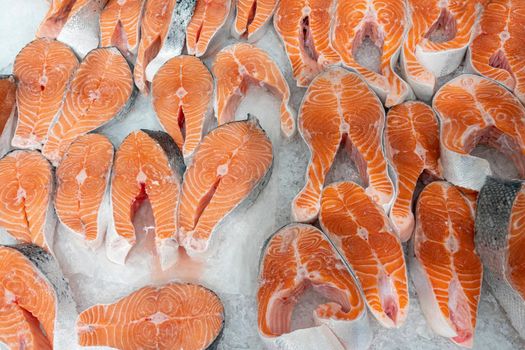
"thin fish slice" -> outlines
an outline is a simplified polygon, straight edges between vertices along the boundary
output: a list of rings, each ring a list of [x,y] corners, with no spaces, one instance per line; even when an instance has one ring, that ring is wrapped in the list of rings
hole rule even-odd
[[[475,244],[485,267],[485,280],[509,317],[514,328],[518,331],[522,338],[525,337],[525,259],[525,231],[523,227],[525,216],[525,187],[522,182],[514,181],[505,181],[489,177],[479,193],[475,225],[476,231]]]
[[[151,205],[155,224],[155,244],[161,267],[164,271],[176,262],[178,245],[176,234],[178,225],[177,218],[177,208],[182,180],[182,175],[185,169],[181,153],[171,137],[164,132],[147,130],[143,129],[130,133],[122,143],[116,153],[113,169],[111,184],[111,201],[113,216],[108,228],[106,239],[106,252],[109,259],[120,264],[124,264],[129,252],[136,242],[136,236],[133,220],[134,215],[144,200],[148,199]]]
[[[305,185],[292,202],[292,214],[295,221],[306,222],[315,221],[319,213],[321,194],[326,177],[334,161],[337,152],[342,143],[357,166],[361,177],[367,186],[366,192],[387,211],[394,195],[393,186],[388,174],[388,165],[382,150],[382,137],[385,120],[384,108],[377,97],[360,77],[341,68],[331,68],[317,76],[308,89],[303,99],[298,120],[300,132],[310,151],[310,160],[307,168]]]
[[[76,313],[75,306],[69,287],[53,257],[41,248],[31,244],[22,244],[13,246],[0,246],[0,343],[4,343],[10,350],[46,350],[60,347],[66,328],[74,326],[74,320]]]
[[[468,201],[457,188],[447,182],[433,182],[422,191],[418,201],[416,213],[416,227],[413,240],[413,251],[410,255],[410,272],[417,292],[420,305],[428,324],[437,334],[451,339],[454,343],[469,348],[473,346],[477,312],[483,273],[481,261],[474,248],[474,222],[473,209]]]
[[[323,233],[313,226],[302,224],[289,224],[272,235],[265,244],[262,254],[258,282],[257,300],[259,333],[264,341],[273,349],[367,349],[372,339],[372,335],[363,298],[354,278],[346,266]],[[292,313],[301,295],[310,287],[330,301],[317,307],[313,312],[315,327],[300,330],[292,330]],[[282,345],[289,344],[288,348]],[[315,338],[310,335],[317,334]]]
[[[440,136],[441,160],[445,179],[458,186],[478,191],[485,182],[485,177],[491,174],[490,163],[486,160],[469,154],[478,144],[485,144],[498,150],[510,158],[516,167],[521,177],[525,177],[525,109],[517,98],[500,85],[488,79],[478,76],[464,74],[450,81],[439,90],[433,100],[433,107],[440,120]]]
[[[147,349],[170,350],[174,349],[195,350],[214,349],[224,326],[224,308],[220,299],[213,291],[198,285],[188,284],[170,283],[159,287],[145,287],[138,290],[112,304],[96,305],[82,312],[77,320],[77,329],[79,336],[79,344],[83,346],[108,346],[124,350]]]
[[[62,105],[65,92],[73,75],[79,64],[78,60],[72,50],[67,46],[59,41],[47,39],[36,39],[24,47],[16,57],[13,71],[18,80],[17,95],[18,121],[12,143],[14,147],[26,149],[41,149],[46,139],[50,125],[59,112]]]
[[[317,74],[323,70],[327,65],[340,62],[339,56],[333,48],[330,38],[330,23],[335,11],[336,0],[299,0],[297,1],[279,1],[274,18],[274,26],[282,41],[292,68],[294,78],[298,87],[307,87]]]
[[[124,114],[132,101],[133,82],[129,65],[117,48],[99,48],[90,52],[81,63],[72,80],[70,87],[66,94],[61,113],[50,128],[47,140],[42,151],[43,155],[51,161],[55,167],[59,163],[70,144],[79,136],[94,130],[106,124],[114,118]]]
[[[30,151],[14,150],[0,160],[0,203],[0,228],[4,228],[13,238],[25,243],[33,243],[49,251],[53,248],[53,239],[56,221],[52,203],[52,198],[54,191],[54,182],[52,168],[48,161],[38,152]]]
[[[393,106],[403,102],[407,99],[412,98],[413,94],[409,86],[395,71],[402,45],[405,38],[405,30],[408,20],[405,0],[391,0],[387,2],[382,0],[358,0],[356,1],[338,1],[333,20],[331,41],[335,51],[339,54],[344,65],[357,71],[367,82],[384,102],[387,107]],[[375,48],[375,54],[379,54],[379,67],[374,67],[370,58],[359,59],[358,52],[361,46],[367,43]]]
[[[439,162],[439,128],[437,119],[431,107],[421,102],[407,102],[390,109],[387,115],[387,122],[385,133],[386,154],[395,172],[394,180],[396,189],[394,201],[389,215],[392,221],[394,228],[403,242],[409,241],[414,227],[414,216],[412,212],[415,191],[418,180],[423,177],[441,178],[441,168]]]
[[[174,139],[186,160],[190,159],[202,138],[204,124],[212,109],[213,79],[207,68],[198,58],[190,56],[179,56],[171,59],[160,69],[153,80],[152,88],[153,104],[158,120],[168,134]]]
[[[113,160],[113,145],[105,136],[97,134],[87,134],[79,137],[72,143],[56,171],[57,183],[57,190],[55,198],[55,208],[58,219],[70,232],[83,238],[87,245],[95,249],[99,247],[105,235],[110,214],[109,197],[109,189],[110,173]]]
[[[403,77],[410,85],[418,99],[430,101],[435,91],[437,79],[452,73],[459,67],[463,60],[466,51],[473,37],[473,31],[481,10],[480,1],[449,0],[444,2],[439,0],[408,0],[410,19],[410,26],[403,47],[401,57],[401,69]]]
[[[277,65],[265,51],[247,43],[238,43],[222,49],[217,55],[212,67],[212,71],[216,81],[216,89],[214,107],[217,120],[219,125],[229,122],[234,120],[236,109],[247,91],[250,84],[258,84],[268,89],[281,100],[280,113],[281,129],[285,136],[290,137],[295,131],[295,124],[293,112],[290,106],[290,91],[287,83],[282,73]]]
[[[140,36],[140,27],[144,6],[147,0],[109,0],[107,4],[104,8],[100,16],[100,44],[102,47],[115,46],[130,60],[137,53]]]
[[[14,131],[14,127],[16,123],[15,117],[16,105],[16,83],[14,77],[10,75],[0,75],[0,157],[2,157],[9,151],[12,137]]]
[[[322,195],[319,221],[323,230],[334,243],[336,247],[342,254],[356,275],[363,291],[370,311],[383,326],[389,328],[399,328],[405,321],[408,313],[409,301],[407,278],[407,272],[402,245],[383,210],[367,195],[362,187],[352,182],[342,182],[332,184],[325,188]]]
[[[234,0],[236,5],[236,14],[234,23],[232,27],[232,34],[236,39],[245,38],[250,42],[258,41],[264,34],[277,6],[278,0]]]
[[[215,129],[205,136],[195,153],[193,161],[185,173],[181,199],[178,212],[179,228],[179,241],[189,254],[203,252],[207,249],[213,233],[224,218],[243,202],[250,204],[253,200],[264,187],[270,176],[273,158],[272,144],[254,116],[248,116],[247,120],[228,123]]]
[[[186,39],[186,45],[188,54],[198,57],[205,55],[212,42],[215,38],[219,39],[218,32],[224,27],[229,15],[231,11],[231,4],[232,0],[197,0],[194,14],[187,28]]]

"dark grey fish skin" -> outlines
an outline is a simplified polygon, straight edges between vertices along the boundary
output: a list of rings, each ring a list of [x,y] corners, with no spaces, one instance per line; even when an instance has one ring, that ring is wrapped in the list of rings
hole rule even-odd
[[[475,240],[476,247],[485,267],[485,281],[490,287],[494,295],[507,314],[511,322],[521,336],[525,339],[525,301],[513,287],[507,278],[507,260],[509,225],[515,199],[522,186],[521,181],[507,181],[488,176],[478,196],[475,224],[476,235]]]
[[[172,169],[178,177],[179,184],[183,182],[182,181],[183,175],[186,169],[182,153],[175,142],[170,135],[165,132],[161,131],[155,131],[147,129],[140,129],[147,134],[158,143],[167,155]]]

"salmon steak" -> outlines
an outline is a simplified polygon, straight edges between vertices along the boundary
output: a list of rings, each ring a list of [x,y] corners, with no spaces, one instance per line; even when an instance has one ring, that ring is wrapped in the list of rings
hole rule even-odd
[[[14,76],[8,75],[0,75],[0,157],[2,157],[10,150],[10,146],[16,122],[15,118],[16,104],[16,90],[17,88]]]
[[[258,85],[267,89],[275,95],[281,101],[280,110],[280,121],[281,129],[285,136],[291,137],[295,131],[295,122],[292,109],[290,105],[290,92],[289,87],[281,71],[273,59],[263,50],[247,43],[238,43],[226,47],[218,53],[212,67],[212,72],[215,78],[216,87],[214,105],[215,114],[219,125],[233,121],[235,117],[235,112],[242,99],[246,94],[250,85]]]
[[[100,46],[104,47],[115,46],[129,59],[133,58],[137,53],[140,37],[140,28],[144,6],[146,2],[145,0],[109,0],[101,13],[99,22],[100,28]]]
[[[274,17],[274,27],[283,42],[292,70],[294,79],[299,87],[307,87],[310,83],[327,65],[338,63],[340,58],[333,48],[330,38],[330,25],[325,25],[331,22],[335,7],[335,0],[302,0],[298,1],[279,1]]]
[[[437,0],[408,0],[408,9],[410,25],[403,45],[401,57],[401,69],[403,78],[409,83],[418,99],[425,101],[430,101],[435,91],[437,79],[452,73],[459,67],[463,60],[466,51],[473,38],[475,24],[479,17],[481,8],[480,1],[474,0],[470,1],[456,0],[441,1]]]
[[[521,337],[525,337],[525,253],[525,232],[522,228],[525,218],[525,185],[518,181],[506,181],[489,177],[479,193],[475,223],[476,234],[475,238],[476,248],[480,255],[485,268],[486,281],[489,285],[491,290],[507,314],[512,324]]]
[[[178,213],[179,232],[178,232],[179,242],[189,254],[203,252],[207,250],[212,235],[222,220],[237,207],[242,203],[249,205],[255,200],[266,184],[270,177],[273,159],[272,146],[271,142],[255,117],[249,115],[247,120],[227,123],[213,130],[205,136],[197,148],[192,162],[188,167],[185,173]]]
[[[81,63],[74,75],[65,96],[61,112],[49,129],[47,139],[42,150],[43,155],[48,158],[56,167],[71,143],[79,136],[92,131],[108,123],[114,118],[124,114],[132,101],[133,83],[130,67],[125,59],[115,47],[109,48],[99,48],[90,52]]]
[[[342,254],[346,261],[352,269],[360,283],[370,311],[383,327],[398,328],[403,324],[408,314],[409,302],[407,279],[407,271],[403,252],[403,248],[399,239],[382,208],[375,203],[366,193],[362,187],[352,182],[340,182],[329,185],[323,190],[319,220],[321,227]]]
[[[176,235],[178,226],[177,217],[177,206],[179,201],[182,178],[185,168],[181,153],[172,138],[164,132],[147,130],[143,129],[135,131],[129,134],[122,143],[116,153],[111,181],[111,204],[113,215],[108,227],[106,238],[106,251],[109,259],[123,265],[129,252],[136,242],[136,234],[133,222],[134,215],[146,198],[151,205],[155,224],[155,245],[160,262],[160,266],[164,270],[172,266],[176,261],[177,257],[178,243]]]
[[[72,50],[64,44],[58,41],[46,39],[36,39],[24,47],[17,56],[14,65],[13,71],[18,81],[17,96],[18,120],[12,143],[14,147],[26,149],[41,149],[46,140],[49,127],[58,114],[63,102],[63,98],[71,78],[79,64],[78,60]]]
[[[186,46],[188,54],[198,57],[204,56],[211,46],[213,42],[220,38],[219,33],[224,27],[228,19],[231,9],[232,0],[197,0],[193,16],[187,27],[186,38]]]
[[[504,0],[492,0],[485,7],[476,30],[476,36],[471,43],[466,61],[467,66],[471,72],[476,73],[499,82],[514,93],[522,103],[525,103],[525,74],[521,70],[521,63],[525,58],[525,50],[521,40],[525,33],[523,25],[525,18],[523,11],[525,10],[525,3],[520,1]]]
[[[15,150],[7,154],[4,158],[0,159],[0,181],[2,185],[0,189],[0,227],[6,230],[8,234],[20,242],[33,243],[51,252],[52,246],[56,220],[53,208],[52,198],[54,191],[54,181],[52,168],[48,161],[38,152],[32,151]]]
[[[52,256],[41,248],[32,244],[21,244],[13,246],[0,246],[0,346],[2,342],[9,350],[49,350],[60,347],[61,339],[65,332],[58,327],[70,326],[74,328],[75,306],[68,284],[64,278],[57,263]]]
[[[254,42],[260,39],[264,34],[277,6],[278,0],[232,0],[235,1],[236,8],[235,19],[231,30],[233,37],[237,39],[244,38],[250,42]]]
[[[402,0],[392,0],[387,2],[380,0],[354,0],[350,1],[337,1],[331,32],[331,40],[333,47],[340,57],[343,65],[357,71],[374,90],[384,102],[387,107],[393,106],[412,98],[412,92],[409,86],[395,71],[404,38],[407,25],[407,15],[406,2]],[[378,56],[378,64],[374,64],[374,58]],[[326,26],[326,22],[320,25]]]
[[[474,221],[473,208],[469,202],[456,187],[446,182],[432,182],[420,194],[416,210],[416,226],[412,242],[413,251],[410,255],[410,272],[418,297],[420,305],[427,322],[436,334],[449,338],[458,345],[471,348],[473,346],[478,304],[480,296],[483,270],[481,261],[475,250],[474,241]]]
[[[140,41],[133,74],[135,83],[138,89],[144,94],[149,94],[150,83],[158,70],[168,59],[181,54],[184,47],[186,33],[186,29],[193,14],[195,6],[196,0],[148,0],[146,3],[140,31]]]
[[[190,159],[202,138],[205,122],[212,113],[213,79],[205,65],[196,57],[183,55],[172,58],[161,67],[153,80],[152,87],[152,96],[153,106],[159,121],[163,128],[174,140],[186,159]]]
[[[326,177],[342,144],[358,167],[359,173],[367,187],[366,191],[376,201],[386,209],[390,206],[394,193],[393,185],[388,174],[388,165],[382,149],[382,137],[385,120],[384,108],[377,97],[360,77],[341,68],[330,68],[317,76],[307,90],[302,102],[298,119],[299,130],[310,151],[310,158],[306,171],[306,180],[304,186],[292,202],[292,214],[295,221],[306,222],[315,221],[319,213],[321,196]]]
[[[80,57],[84,57],[88,52],[96,48],[99,43],[99,19],[101,11],[106,4],[107,0],[49,0],[50,7],[39,27],[36,34],[37,38],[43,38],[56,39],[70,46]]]
[[[109,197],[109,189],[110,173],[114,154],[113,145],[105,136],[97,134],[88,134],[79,137],[72,143],[56,171],[57,187],[55,198],[55,208],[58,219],[69,231],[83,238],[87,245],[93,248],[100,246],[105,235],[110,214]]]
[[[455,185],[478,191],[484,183],[486,176],[492,174],[489,161],[469,154],[479,144],[484,144],[496,149],[511,159],[522,178],[525,177],[525,109],[516,97],[500,85],[488,79],[479,76],[464,74],[450,81],[439,90],[433,100],[433,107],[440,120],[440,147],[444,178]]]
[[[339,349],[342,343],[344,349],[367,349],[372,339],[372,333],[370,328],[364,301],[356,281],[327,238],[320,230],[310,225],[293,223],[281,228],[268,239],[264,245],[260,263],[257,295],[258,325],[259,333],[264,341],[273,349],[295,348],[308,349]],[[318,305],[313,312],[315,326],[302,331],[316,332],[314,330],[326,328],[328,335],[314,339],[314,344],[306,343],[303,333],[292,329],[292,314],[302,295],[309,287],[329,300],[324,304]],[[276,346],[287,343],[295,345],[290,347]],[[324,343],[334,338],[336,344]]]
[[[212,291],[200,285],[173,283],[157,287],[147,286],[136,291],[112,304],[96,305],[82,312],[79,316],[77,322],[77,329],[80,346],[108,346],[122,350],[148,349],[169,350],[175,349],[194,350],[213,349],[220,337],[224,324],[224,307],[218,296]]]
[[[412,234],[415,222],[412,210],[414,199],[414,193],[419,179],[428,180],[441,177],[441,168],[439,162],[439,128],[436,116],[431,107],[421,102],[407,102],[391,108],[388,112],[385,133],[385,147],[387,156],[395,174],[393,178],[396,190],[394,201],[389,214],[394,228],[403,243],[408,241]]]

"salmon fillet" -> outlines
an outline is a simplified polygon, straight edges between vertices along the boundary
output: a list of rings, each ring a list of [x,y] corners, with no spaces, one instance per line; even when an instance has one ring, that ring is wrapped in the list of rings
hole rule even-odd
[[[323,191],[319,219],[322,229],[334,243],[354,272],[361,286],[370,311],[383,327],[398,328],[403,324],[408,314],[409,302],[407,279],[407,271],[402,246],[400,241],[383,210],[367,195],[362,187],[352,182],[339,182],[327,186]]]
[[[207,68],[198,58],[190,56],[179,56],[171,59],[163,65],[153,79],[152,88],[152,101],[158,120],[165,130],[174,140],[186,159],[190,159],[202,138],[204,124],[207,116],[211,114],[213,90],[213,79]]]
[[[388,158],[395,172],[394,180],[396,191],[393,204],[389,214],[393,226],[400,238],[404,242],[408,241],[412,234],[414,226],[414,217],[412,210],[414,194],[418,180],[423,176],[434,178],[441,178],[441,168],[439,162],[439,128],[437,119],[431,107],[421,102],[408,102],[395,106],[388,111],[385,133],[385,147]]]
[[[140,26],[144,7],[146,0],[109,0],[107,4],[104,8],[100,16],[100,44],[102,47],[115,46],[129,59],[136,55],[138,48],[140,36]]]
[[[212,41],[227,21],[230,11],[232,0],[197,0],[194,14],[187,27],[186,40],[186,45],[188,54],[200,57],[206,53]]]
[[[224,308],[220,299],[213,291],[198,285],[171,283],[160,287],[145,287],[138,290],[112,304],[102,305],[96,305],[82,312],[79,316],[77,323],[77,329],[79,336],[79,344],[83,346],[109,346],[123,350],[150,349],[169,350],[173,349],[196,350],[213,348],[220,336],[224,325]]]
[[[132,100],[133,84],[131,73],[128,63],[116,48],[100,48],[92,51],[86,56],[73,76],[70,86],[66,94],[61,113],[50,127],[47,140],[42,151],[43,155],[51,161],[55,167],[59,163],[68,147],[76,137],[85,134],[98,128],[124,113]]]
[[[250,42],[258,41],[263,36],[272,17],[278,2],[278,0],[234,0],[236,5],[236,14],[234,23],[232,29],[232,34],[236,39],[245,38]]]
[[[79,62],[72,50],[64,44],[58,41],[46,39],[36,39],[24,47],[17,56],[14,65],[13,71],[18,81],[17,96],[18,121],[12,143],[15,148],[41,149],[46,139],[49,128],[52,122],[56,117],[62,105],[64,94],[74,73],[78,66]]]
[[[457,188],[447,182],[433,182],[424,189],[420,195],[416,211],[416,227],[414,235],[410,271],[417,292],[420,305],[429,325],[435,333],[451,339],[454,343],[466,347],[473,347],[477,310],[480,295],[483,271],[481,261],[474,248],[474,223],[473,210],[469,203]]]
[[[521,102],[525,104],[525,74],[521,69],[522,63],[525,59],[525,48],[521,39],[525,36],[525,29],[523,25],[525,18],[525,3],[514,0],[492,0],[485,7],[476,32],[476,36],[469,48],[466,64],[472,72],[476,73],[497,81],[513,92]]]
[[[171,137],[163,132],[142,129],[130,133],[122,143],[116,153],[111,183],[111,201],[113,216],[108,228],[106,239],[106,251],[109,259],[123,265],[129,252],[136,242],[136,233],[132,221],[135,213],[146,198],[150,201],[155,223],[155,244],[162,270],[170,267],[176,262],[178,245],[176,234],[178,225],[176,214],[183,174],[185,169],[181,153]]]
[[[0,192],[1,203],[0,210],[0,227],[4,228],[11,236],[19,241],[27,243],[31,242],[48,250],[52,250],[55,220],[52,204],[52,197],[54,189],[54,182],[52,168],[48,161],[38,152],[30,151],[14,150],[0,160],[0,181],[2,185]]]
[[[394,194],[393,186],[388,174],[388,166],[382,150],[382,137],[385,120],[384,109],[378,98],[358,76],[341,68],[331,68],[317,76],[309,87],[302,101],[298,121],[301,134],[310,151],[310,159],[306,172],[306,184],[294,199],[292,205],[292,214],[295,221],[310,222],[317,218],[320,207],[321,194],[326,177],[334,161],[337,152],[342,142],[356,164],[363,180],[367,185],[367,193],[387,210]]]
[[[10,75],[0,75],[0,157],[2,157],[9,151],[11,143],[12,136],[16,122],[15,118],[16,102],[16,83],[14,77]]]
[[[500,85],[488,79],[478,76],[464,74],[450,81],[439,90],[433,100],[433,106],[439,118],[441,131],[440,138],[441,158],[444,178],[454,184],[468,189],[479,190],[484,183],[486,175],[491,174],[490,164],[485,160],[468,154],[479,144],[485,144],[498,150],[510,158],[516,167],[521,177],[525,177],[525,109],[517,98]]]
[[[207,249],[213,233],[221,221],[243,201],[249,202],[258,195],[266,183],[271,172],[273,157],[271,143],[255,117],[249,116],[247,120],[228,123],[218,127],[205,136],[196,150],[193,161],[189,166],[184,176],[181,199],[178,211],[179,229],[178,234],[180,243],[188,253],[202,252]]]
[[[57,189],[55,197],[55,208],[58,219],[68,230],[82,237],[90,247],[97,248],[102,243],[107,227],[109,207],[109,182],[114,150],[112,144],[105,136],[97,134],[87,134],[79,137],[71,144],[58,168],[56,173],[57,183]]]
[[[292,313],[301,295],[310,287],[330,301],[319,306],[313,311],[316,326],[327,326],[331,332],[335,334],[346,349],[367,349],[372,339],[372,335],[368,322],[365,305],[355,279],[323,233],[313,226],[302,224],[290,224],[280,229],[267,240],[264,246],[261,259],[258,283],[257,300],[259,333],[267,343],[281,344],[298,331],[292,330]],[[294,345],[298,348],[316,348],[303,342],[304,338],[297,338]],[[316,347],[319,349],[327,347]]]
[[[212,72],[215,78],[216,88],[214,106],[216,117],[219,125],[229,122],[234,120],[236,110],[241,100],[245,95],[250,84],[257,84],[270,90],[275,96],[281,100],[280,113],[281,130],[288,137],[292,136],[295,131],[295,123],[292,110],[290,106],[290,93],[288,85],[278,66],[265,51],[247,43],[238,43],[224,48],[218,53],[212,67]]]
[[[406,82],[401,79],[394,69],[396,67],[399,55],[405,36],[405,30],[408,20],[405,0],[392,0],[387,2],[380,0],[352,0],[350,1],[338,1],[333,19],[331,41],[335,50],[339,55],[344,65],[357,71],[375,91],[388,107],[396,105],[413,96],[412,91]],[[366,41],[376,48],[379,58],[379,67],[371,67],[369,62],[362,61],[358,56],[358,51]]]

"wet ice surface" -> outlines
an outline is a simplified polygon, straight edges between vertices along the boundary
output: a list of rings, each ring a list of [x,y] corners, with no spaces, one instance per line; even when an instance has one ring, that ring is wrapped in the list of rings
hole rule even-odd
[[[253,204],[237,209],[226,219],[213,236],[209,251],[203,257],[192,260],[183,257],[171,271],[160,273],[154,253],[152,230],[139,230],[137,244],[131,251],[125,266],[113,264],[106,258],[104,246],[94,252],[86,248],[78,237],[62,229],[57,230],[55,250],[64,272],[69,280],[79,312],[97,303],[111,303],[139,288],[149,284],[161,284],[172,280],[198,282],[216,291],[225,305],[226,326],[218,348],[222,350],[247,349],[262,349],[263,345],[258,336],[255,296],[260,251],[265,240],[280,227],[290,222],[290,202],[304,184],[304,175],[308,160],[308,149],[297,132],[291,139],[284,139],[280,133],[279,118],[279,101],[262,88],[252,88],[237,110],[236,119],[244,119],[248,112],[257,116],[273,143],[274,155],[273,173],[267,185]],[[0,0],[6,3],[0,16],[0,37],[3,47],[0,57],[0,73],[10,73],[15,54],[33,38],[34,33],[47,8],[44,0]],[[379,327],[375,321],[371,321],[375,336],[371,349],[460,349],[449,341],[433,334],[423,318],[412,284],[410,284],[411,306],[406,324],[398,330],[389,330]],[[475,349],[518,349],[524,346],[487,289],[483,288],[480,302],[475,342]],[[139,95],[126,117],[101,130],[117,147],[129,132],[139,128],[161,129],[151,106],[151,97]],[[291,78],[290,67],[281,44],[274,32],[270,31],[257,45],[268,51],[284,71],[292,92],[292,106],[298,112],[305,89],[297,88]],[[313,324],[312,312],[323,299],[314,293],[306,293],[294,314],[293,327],[303,328]],[[347,180],[360,182],[355,167],[345,152],[338,152],[335,164],[328,177],[327,182]],[[147,203],[140,208],[134,221],[140,227],[152,225]],[[492,155],[499,173],[509,175],[512,171],[504,160]],[[481,148],[475,151],[485,155],[493,151]],[[210,68],[213,57],[203,60]],[[223,45],[234,43],[230,37]],[[0,239],[7,237],[0,232]],[[361,59],[367,59],[365,51]],[[22,18],[15,22],[11,18]],[[446,79],[440,79],[441,85]]]

